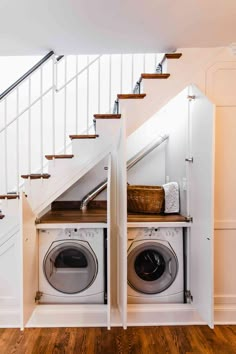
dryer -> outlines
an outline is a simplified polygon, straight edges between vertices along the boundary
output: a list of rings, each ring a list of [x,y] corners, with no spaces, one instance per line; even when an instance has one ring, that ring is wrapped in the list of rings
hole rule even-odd
[[[39,290],[42,294],[39,303],[83,303],[100,304],[104,303],[105,296],[104,265],[105,261],[104,242],[104,229],[76,229],[68,228],[66,229],[45,229],[39,230]]]
[[[184,303],[184,272],[183,249],[183,228],[162,228],[132,228],[128,229],[128,267],[127,271],[128,279],[128,303],[140,303],[144,304],[161,303]]]

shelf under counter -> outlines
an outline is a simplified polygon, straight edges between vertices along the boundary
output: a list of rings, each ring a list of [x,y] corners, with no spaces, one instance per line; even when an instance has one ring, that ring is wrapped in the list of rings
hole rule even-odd
[[[186,217],[182,215],[178,214],[147,214],[129,213],[128,215],[127,226],[130,227],[191,227],[191,222],[187,221]]]

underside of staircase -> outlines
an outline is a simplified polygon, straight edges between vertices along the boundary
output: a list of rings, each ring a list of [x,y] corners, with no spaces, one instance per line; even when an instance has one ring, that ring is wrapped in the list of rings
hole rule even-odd
[[[192,81],[188,74],[193,71],[193,67],[199,67],[199,62],[190,67],[189,72],[187,66],[185,72],[185,78],[183,79],[182,69],[193,55],[194,50],[183,54],[179,53],[169,53],[164,56],[162,62],[158,65],[156,73],[141,73],[136,85],[134,93],[118,94],[116,99],[113,113],[94,113],[94,125],[95,129],[94,133],[82,134],[69,134],[72,144],[72,153],[52,154],[45,155],[45,159],[48,160],[48,173],[27,173],[20,176],[25,180],[24,189],[32,208],[36,215],[41,215],[51,204],[54,201],[100,161],[115,147],[119,137],[119,132],[121,128],[120,120],[123,119],[123,111],[125,114],[128,136],[130,135],[144,123],[158,110],[162,107],[176,94],[188,84]],[[204,64],[215,54],[206,51],[198,61]],[[0,216],[2,224],[8,218],[3,206]],[[12,194],[0,195],[0,199],[9,200],[17,197]],[[141,92],[141,85],[145,93]],[[165,71],[167,67],[169,72]]]

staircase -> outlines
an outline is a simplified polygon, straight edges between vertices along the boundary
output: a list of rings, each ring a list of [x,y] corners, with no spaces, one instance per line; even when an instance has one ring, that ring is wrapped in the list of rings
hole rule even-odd
[[[20,190],[24,190],[35,214],[39,215],[57,198],[107,155],[115,146],[119,138],[120,120],[125,118],[129,136],[141,126],[174,96],[191,82],[197,72],[211,60],[218,53],[219,49],[201,51],[201,57],[196,61],[191,60],[198,54],[197,49],[189,49],[179,53],[165,54],[157,63],[157,55],[151,61],[156,72],[144,72],[150,70],[144,55],[139,72],[143,72],[135,82],[134,54],[131,58],[132,63],[130,85],[133,93],[120,93],[116,95],[114,107],[112,107],[112,100],[114,88],[112,84],[112,64],[114,59],[110,56],[105,57],[104,62],[108,64],[108,75],[102,68],[103,57],[87,58],[87,63],[83,68],[79,67],[77,56],[75,64],[75,73],[68,73],[68,63],[73,59],[60,57],[56,57],[51,51],[45,61],[38,66],[36,70],[39,75],[39,96],[35,98],[32,90],[35,71],[24,78],[28,83],[28,89],[27,105],[20,110],[20,86],[23,82],[18,82],[11,91],[1,95],[2,102],[4,109],[4,126],[0,131],[3,143],[5,155],[1,162],[5,167],[5,175],[2,174],[0,217],[0,235],[4,235],[10,232],[11,228],[19,224],[18,211],[18,200]],[[94,108],[91,104],[91,86],[94,90],[94,83],[89,84],[94,67],[97,75],[96,84],[97,88],[95,96],[97,113],[90,111]],[[124,56],[120,56],[120,71],[117,76],[119,83],[116,88],[122,92],[124,88]],[[87,85],[86,89],[81,85],[82,90],[87,98],[83,108],[79,111],[80,94],[80,79],[84,74]],[[12,119],[8,117],[9,105],[8,101],[14,93],[16,101],[16,116]],[[9,152],[12,140],[12,130],[15,130],[16,140],[12,159],[16,164],[9,170]],[[101,100],[103,75],[107,79],[108,87],[108,99],[106,104]],[[44,70],[51,73],[51,81],[44,84]],[[24,134],[20,135],[23,126],[28,133],[27,142],[23,140]],[[44,142],[46,131],[50,134],[50,141]],[[26,149],[28,153],[21,153],[21,143]],[[72,104],[74,121],[70,119]],[[83,113],[84,109],[85,120],[78,119]],[[46,100],[51,100],[51,107],[47,106]],[[27,172],[21,173],[24,166]],[[37,105],[39,111],[33,112]],[[33,130],[40,134],[31,134]],[[16,176],[13,178],[14,171]]]

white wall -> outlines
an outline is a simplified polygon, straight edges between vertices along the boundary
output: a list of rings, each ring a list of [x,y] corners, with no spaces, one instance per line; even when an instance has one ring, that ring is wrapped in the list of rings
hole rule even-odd
[[[84,196],[88,193],[100,183],[107,179],[107,171],[103,168],[107,167],[108,162],[106,157],[105,158],[91,170],[87,173],[76,183],[58,198],[57,201],[78,201],[82,200]],[[106,200],[107,198],[107,192],[105,189],[103,192],[99,194],[95,200]]]

